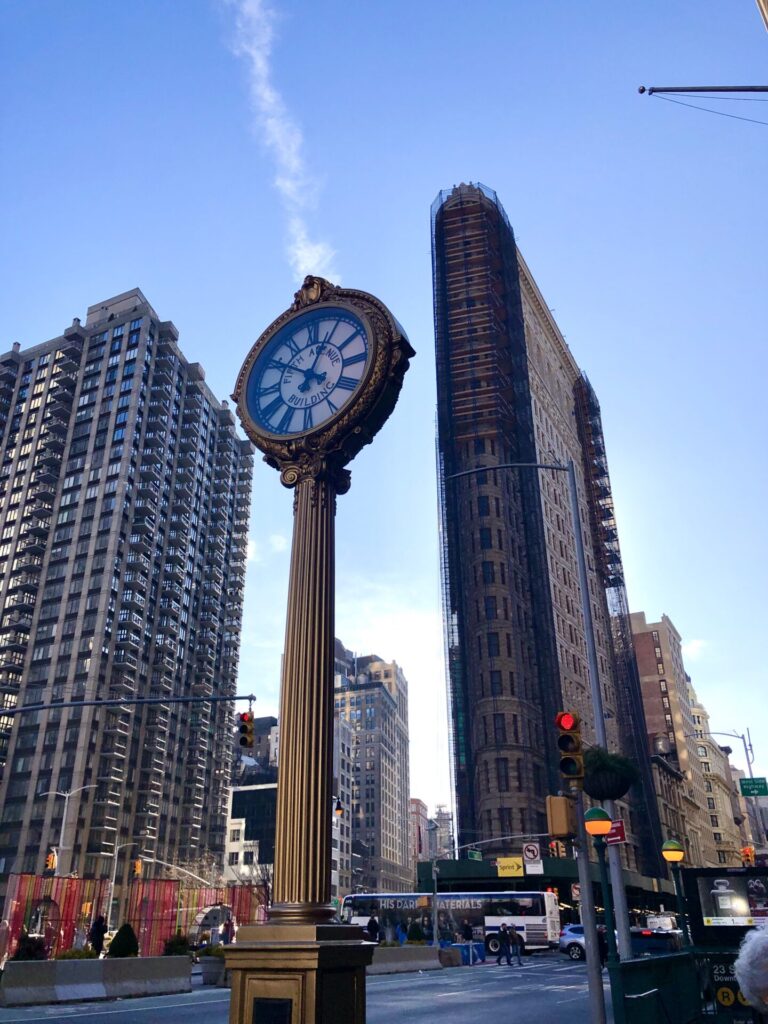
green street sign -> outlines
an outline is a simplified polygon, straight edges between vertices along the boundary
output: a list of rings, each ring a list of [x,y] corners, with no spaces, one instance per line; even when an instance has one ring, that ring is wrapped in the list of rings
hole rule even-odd
[[[471,849],[467,851],[467,859],[478,861],[482,861],[482,851],[476,850]]]
[[[754,778],[740,778],[739,780],[741,795],[747,797],[755,797],[768,796],[768,780],[764,777],[756,777]]]

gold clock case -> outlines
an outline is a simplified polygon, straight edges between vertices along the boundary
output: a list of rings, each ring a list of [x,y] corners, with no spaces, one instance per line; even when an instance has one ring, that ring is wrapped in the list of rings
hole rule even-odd
[[[376,434],[394,409],[404,376],[414,352],[398,323],[381,301],[367,292],[339,287],[321,278],[309,276],[295,296],[294,303],[263,332],[249,352],[238,375],[233,396],[241,423],[248,437],[263,453],[266,462],[281,471],[281,482],[291,488],[302,478],[330,474],[336,478],[336,493],[343,493],[348,487],[348,475],[340,471]],[[279,330],[309,309],[321,309],[325,306],[345,309],[358,317],[366,329],[371,353],[365,373],[354,395],[335,415],[316,429],[288,436],[279,436],[267,431],[253,420],[247,408],[245,384],[257,358]]]

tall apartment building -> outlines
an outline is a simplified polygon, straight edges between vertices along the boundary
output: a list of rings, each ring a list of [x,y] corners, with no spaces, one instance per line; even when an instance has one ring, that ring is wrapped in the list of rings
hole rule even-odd
[[[631,626],[642,691],[649,748],[659,751],[684,775],[682,814],[685,820],[686,863],[695,866],[717,866],[718,859],[706,810],[708,794],[696,746],[696,727],[693,705],[695,699],[690,681],[684,667],[681,637],[671,620],[664,614],[660,622],[648,623],[644,612],[631,613]]]
[[[42,871],[48,847],[59,847],[59,872],[109,877],[118,854],[118,887],[137,851],[170,863],[200,852],[224,853],[233,710],[228,702],[169,703],[165,698],[227,696],[235,693],[252,473],[252,447],[236,435],[234,414],[206,386],[202,367],[183,358],[174,324],[160,319],[140,291],[136,288],[90,307],[84,326],[77,318],[61,336],[24,350],[17,345],[0,357],[0,688],[5,710],[27,705],[41,709],[0,718],[0,874]],[[133,698],[156,698],[157,704],[130,704]],[[67,707],[71,701],[93,701],[93,706]]]
[[[594,741],[595,733],[567,478],[564,472],[503,467],[509,463],[574,463],[594,625],[594,634],[609,746],[636,757],[644,780],[622,812],[631,819],[631,843],[623,849],[627,866],[653,872],[657,868],[660,837],[628,613],[599,409],[595,394],[573,358],[516,245],[512,229],[495,193],[481,185],[462,185],[440,194],[431,209],[438,397],[438,463],[441,509],[443,594],[458,845],[515,834],[546,832],[545,795],[560,790],[553,719],[562,707],[579,712],[586,740]],[[483,847],[490,856],[505,851],[505,843]]]
[[[357,856],[367,862],[358,866],[358,874],[366,887],[384,891],[409,890],[413,885],[414,870],[409,847],[409,767],[408,688],[404,674],[396,662],[385,662],[374,655],[357,658],[336,641],[335,711],[338,716],[348,722],[353,732],[352,755],[352,838]]]

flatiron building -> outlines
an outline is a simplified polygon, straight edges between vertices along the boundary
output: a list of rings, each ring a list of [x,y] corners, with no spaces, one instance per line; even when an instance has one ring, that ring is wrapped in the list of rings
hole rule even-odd
[[[438,463],[443,594],[450,713],[452,770],[457,813],[457,844],[485,841],[484,851],[491,855],[510,849],[503,837],[546,833],[545,796],[560,789],[554,718],[562,707],[580,713],[585,739],[593,743],[595,734],[567,476],[562,472],[532,468],[501,468],[510,463],[574,463],[609,747],[636,757],[644,778],[635,801],[623,807],[632,835],[624,851],[626,867],[653,870],[660,838],[631,633],[598,402],[593,390],[576,363],[516,245],[513,231],[495,192],[472,183],[441,192],[432,207],[433,272],[438,401]]]

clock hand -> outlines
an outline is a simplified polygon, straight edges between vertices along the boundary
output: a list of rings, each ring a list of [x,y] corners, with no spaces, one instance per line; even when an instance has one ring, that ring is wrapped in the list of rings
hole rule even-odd
[[[316,348],[315,357],[310,368],[302,371],[305,375],[305,380],[299,386],[299,391],[305,392],[310,389],[312,377],[321,384],[326,379],[327,373],[318,374],[314,371],[320,356],[325,349],[325,345],[321,342]]]

